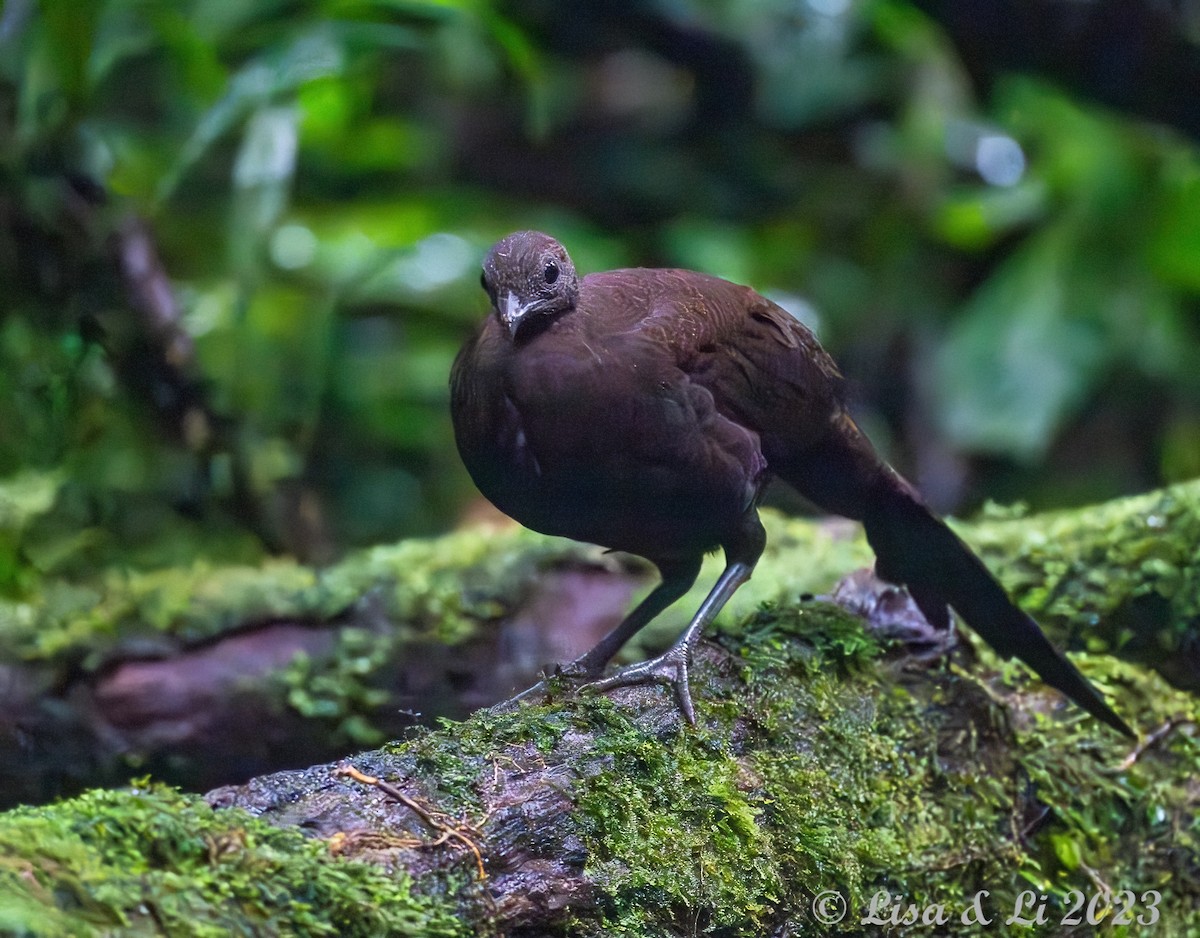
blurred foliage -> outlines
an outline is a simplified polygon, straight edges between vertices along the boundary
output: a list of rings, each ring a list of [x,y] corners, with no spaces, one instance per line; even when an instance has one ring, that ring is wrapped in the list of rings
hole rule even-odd
[[[625,264],[681,265],[752,283],[813,325],[845,367],[864,422],[882,448],[944,508],[970,508],[985,496],[1063,505],[1200,474],[1200,164],[1193,144],[1166,129],[1091,107],[1036,79],[1011,75],[981,102],[939,27],[900,0],[740,0],[562,3],[552,0],[91,0],[6,0],[0,18],[0,593],[24,594],[46,573],[79,574],[111,562],[153,568],[205,555],[245,563],[277,551],[325,561],[350,546],[445,528],[472,495],[449,433],[446,376],[459,342],[485,310],[476,264],[490,242],[516,227],[544,227],[565,242],[583,271]]]

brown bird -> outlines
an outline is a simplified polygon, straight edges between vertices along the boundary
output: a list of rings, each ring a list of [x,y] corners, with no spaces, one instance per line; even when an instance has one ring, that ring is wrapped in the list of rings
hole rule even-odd
[[[810,331],[786,311],[749,288],[685,269],[624,269],[578,277],[565,248],[545,234],[525,230],[493,245],[483,264],[482,282],[493,311],[462,349],[451,371],[451,408],[459,452],[478,489],[501,510],[532,529],[639,555],[658,567],[662,581],[608,636],[566,668],[567,675],[596,679],[624,643],[693,585],[706,552],[723,548],[727,566],[679,639],[665,654],[593,683],[600,688],[655,681],[672,686],[684,717],[695,722],[687,680],[691,654],[703,631],[738,587],[749,578],[766,542],[757,507],[769,478],[776,475],[822,509],[862,521],[882,579],[904,585],[932,625],[949,627],[949,605],[1003,657],[1016,656],[1095,717],[1128,736],[1134,734],[1079,671],[1051,645],[1032,618],[1015,606],[979,558],[925,505],[913,487],[883,462],[846,412],[838,368]]]

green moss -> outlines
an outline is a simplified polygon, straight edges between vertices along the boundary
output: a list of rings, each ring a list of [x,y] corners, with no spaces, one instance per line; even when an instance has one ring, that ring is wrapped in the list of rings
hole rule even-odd
[[[786,606],[765,602],[758,611],[737,626],[722,631],[726,641],[735,642],[738,653],[745,659],[751,674],[770,673],[779,667],[799,668],[802,673],[812,676],[834,669],[838,673],[853,671],[879,655],[884,650],[879,641],[865,630],[861,619],[833,603],[809,601]]]
[[[762,809],[744,791],[751,782],[736,758],[723,749],[718,737],[703,733],[685,733],[665,742],[647,738],[627,716],[606,701],[592,700],[586,708],[612,768],[584,780],[578,799],[578,825],[589,844],[588,876],[605,892],[605,932],[612,934],[645,935],[690,918],[692,912],[702,910],[705,928],[726,928],[742,922],[751,927],[761,923],[784,891],[778,866],[770,862],[768,835],[758,820]]]
[[[595,560],[599,550],[515,529],[501,532],[468,531],[428,540],[414,540],[364,551],[326,570],[316,570],[282,558],[256,566],[217,567],[201,560],[190,566],[147,571],[112,570],[87,581],[47,580],[37,602],[0,601],[0,652],[27,660],[73,659],[83,655],[96,662],[117,643],[162,635],[186,644],[205,640],[251,623],[281,620],[325,622],[362,603],[375,603],[380,613],[399,626],[388,640],[401,642],[417,636],[453,645],[472,635],[479,624],[500,617],[544,564],[568,559]]]
[[[1086,656],[1076,659],[1091,681],[1119,697],[1123,709],[1146,734],[1175,726],[1137,760],[1126,760],[1127,745],[1109,735],[1097,736],[1086,720],[1067,721],[1048,734],[1044,717],[1020,732],[1021,764],[1040,798],[1053,808],[1053,824],[1028,863],[1028,879],[1040,889],[1062,891],[1062,881],[1079,868],[1098,869],[1121,867],[1120,888],[1160,888],[1169,899],[1200,902],[1200,879],[1194,875],[1195,861],[1200,855],[1200,817],[1185,807],[1195,800],[1195,779],[1200,777],[1200,741],[1194,731],[1200,708],[1195,699],[1168,688],[1162,678],[1112,658]],[[1164,864],[1170,856],[1193,858],[1193,876],[1168,876]],[[1172,763],[1179,772],[1170,774],[1162,770]],[[1081,798],[1080,791],[1089,791],[1093,797]]]
[[[600,550],[514,528],[501,531],[465,531],[430,540],[413,540],[363,551],[323,571],[282,559],[255,566],[216,566],[206,562],[155,570],[110,569],[92,578],[45,578],[33,600],[0,599],[0,654],[27,660],[96,664],[119,644],[143,639],[199,642],[256,622],[277,620],[325,622],[366,603],[397,627],[378,638],[387,657],[413,638],[458,644],[513,608],[542,569],[564,563],[603,563]],[[1200,571],[1194,563],[1194,545],[1200,541],[1200,482],[1086,509],[1019,519],[986,520],[957,528],[979,549],[1020,601],[1052,630],[1096,651],[1113,648],[1150,663],[1171,657],[1200,619]],[[733,597],[720,621],[739,622],[765,602],[793,607],[804,594],[829,592],[842,575],[872,562],[872,554],[855,525],[822,525],[763,512],[769,543],[750,583]],[[648,648],[666,647],[694,612],[721,568],[721,557],[711,557],[693,590],[663,615],[625,652],[628,658],[644,657]]]
[[[259,935],[406,936],[449,938],[467,933],[446,901],[419,894],[410,877],[363,863],[333,858],[324,843],[307,839],[295,830],[273,827],[238,811],[215,812],[197,798],[155,785],[128,790],[94,792],[56,806],[12,811],[0,816],[0,934],[17,935],[167,934],[193,936]]]
[[[1171,659],[1200,627],[1200,567],[1196,562],[1196,546],[1200,541],[1200,484],[1186,483],[1151,493],[1076,510],[1041,515],[1031,520],[989,521],[963,529],[962,533],[997,570],[1007,589],[1051,632],[1069,639],[1072,647],[1100,651],[1117,651],[1127,657],[1162,666],[1172,676]]]
[[[495,771],[497,761],[503,762],[513,751],[531,748],[536,753],[551,753],[576,724],[570,710],[542,704],[515,708],[507,712],[479,711],[467,721],[439,720],[440,732],[419,735],[412,739],[386,745],[383,749],[388,755],[401,758],[412,769],[408,774],[418,775],[429,782],[429,794],[448,812],[455,815],[481,815],[485,810],[479,791],[480,780],[490,780]]]
[[[817,604],[779,614],[763,609],[742,629],[730,629],[722,639],[742,653],[749,694],[714,698],[710,691],[698,700],[700,726],[661,739],[647,735],[637,720],[605,699],[588,699],[579,706],[608,770],[584,778],[578,798],[580,829],[589,846],[588,875],[605,891],[603,934],[686,934],[685,922],[698,933],[748,936],[769,933],[778,923],[781,909],[798,907],[803,896],[820,885],[861,882],[861,855],[879,851],[866,845],[878,839],[869,826],[851,823],[857,807],[846,802],[850,779],[822,764],[804,730],[815,711],[828,710],[832,716],[813,737],[839,741],[870,719],[859,707],[843,706],[846,684],[838,677],[855,669],[879,650],[857,621],[835,607]],[[799,692],[789,683],[802,673],[807,678]],[[754,740],[753,745],[731,745],[731,739]],[[872,772],[879,772],[879,759],[867,759]]]
[[[473,823],[488,854],[491,816],[513,833],[513,790],[495,781],[506,766],[519,766],[522,779],[540,771],[576,809],[553,815],[523,835],[556,862],[581,863],[593,897],[547,933],[576,936],[724,936],[861,934],[872,897],[882,892],[906,904],[941,904],[954,913],[954,935],[1001,934],[1023,890],[1033,890],[1060,919],[1074,889],[1090,897],[1099,886],[1162,893],[1154,935],[1183,938],[1199,893],[1200,825],[1194,807],[1200,748],[1194,729],[1200,704],[1140,667],[1099,656],[1078,656],[1080,669],[1110,693],[1134,724],[1148,730],[1179,722],[1134,759],[1122,740],[983,648],[967,671],[955,666],[916,670],[864,634],[858,620],[825,603],[766,609],[719,636],[725,652],[706,652],[693,684],[700,725],[686,728],[672,718],[664,700],[642,712],[602,695],[575,695],[505,713],[485,712],[355,759],[365,772],[410,782],[432,808]],[[328,857],[325,846],[237,812],[217,812],[168,790],[92,794],[60,806],[0,815],[0,932],[58,935],[155,928],[157,915],[175,934],[215,934],[252,928],[261,934],[456,934],[451,905],[478,901],[478,885],[441,878],[417,881]],[[281,782],[280,823],[336,810],[327,769],[318,768]],[[813,896],[828,888],[843,893],[852,913],[835,925],[819,925],[811,915]],[[361,800],[361,785],[345,780],[350,817],[392,824],[380,798]],[[958,916],[977,891],[986,889],[991,926],[961,926]],[[457,864],[471,862],[462,848],[450,846]]]
[[[1197,856],[1200,831],[1187,790],[1200,767],[1200,745],[1186,731],[1175,736],[1162,758],[1120,769],[1127,745],[1081,714],[1041,716],[1012,739],[996,694],[982,679],[1001,670],[1018,694],[1051,695],[1015,667],[1002,669],[986,651],[978,675],[926,674],[915,695],[899,684],[858,622],[836,608],[814,604],[797,609],[763,611],[721,639],[744,656],[744,695],[698,700],[701,727],[662,739],[647,735],[632,715],[604,701],[588,701],[583,709],[611,768],[581,782],[581,827],[589,847],[588,873],[605,890],[601,921],[578,920],[571,934],[758,936],[787,926],[791,935],[859,934],[874,894],[881,892],[921,908],[938,902],[954,913],[955,934],[992,934],[996,926],[962,926],[959,915],[979,889],[989,890],[984,911],[995,920],[1013,914],[1023,890],[1035,889],[1062,918],[1071,888],[1092,896],[1098,878],[1117,888],[1162,891],[1162,934],[1186,935],[1184,912],[1200,894],[1196,879],[1174,878],[1171,849]],[[1109,685],[1140,726],[1159,726],[1168,715],[1196,719],[1196,702],[1153,679],[1130,701],[1129,683],[1145,673],[1110,659],[1084,659],[1080,666],[1101,686]],[[817,924],[808,912],[814,895],[827,888],[843,893],[853,914],[835,926]],[[1158,843],[1140,844],[1143,812],[1154,815]]]

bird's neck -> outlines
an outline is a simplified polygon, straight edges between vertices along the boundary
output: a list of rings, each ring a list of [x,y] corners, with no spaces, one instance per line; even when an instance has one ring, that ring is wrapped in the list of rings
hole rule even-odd
[[[522,322],[513,339],[515,345],[520,346],[525,345],[539,336],[559,326],[576,312],[576,307],[568,307],[561,310],[550,311],[538,314]]]

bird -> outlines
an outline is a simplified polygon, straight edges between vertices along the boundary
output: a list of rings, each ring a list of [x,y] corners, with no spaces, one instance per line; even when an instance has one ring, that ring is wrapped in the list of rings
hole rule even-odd
[[[492,307],[455,358],[450,375],[450,408],[457,449],[475,485],[498,509],[530,529],[640,556],[656,566],[662,579],[601,641],[561,670],[595,690],[653,682],[670,687],[684,719],[696,723],[688,672],[700,636],[737,589],[749,579],[767,541],[758,511],[768,481],[777,477],[822,510],[861,522],[881,579],[903,587],[934,628],[950,628],[950,608],[1004,658],[1018,657],[1040,677],[1108,726],[1131,738],[1134,734],[1094,687],[1014,602],[980,559],[926,504],[915,488],[880,457],[848,412],[840,370],[812,332],[785,309],[746,286],[687,269],[630,268],[579,275],[564,246],[546,233],[518,230],[492,245],[482,264],[481,283]],[[604,677],[607,665],[630,638],[692,588],[706,553],[724,551],[724,569],[677,640],[662,654]]]

